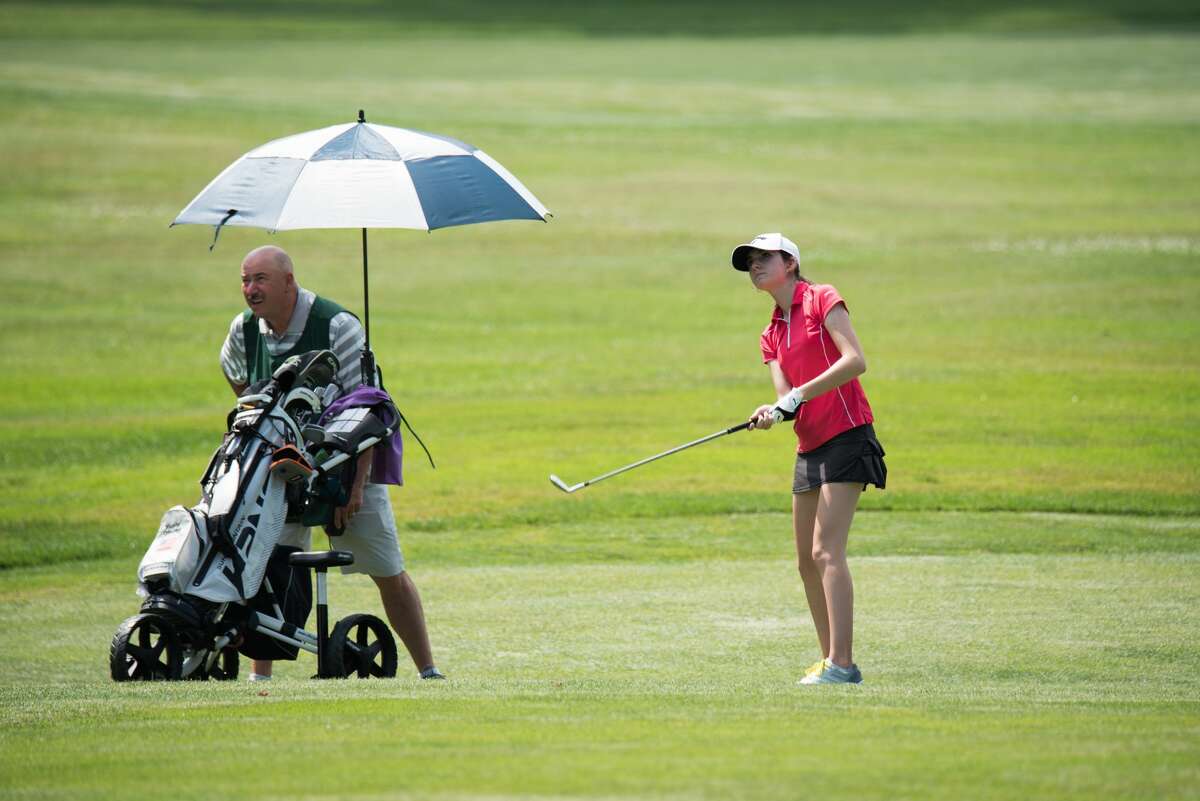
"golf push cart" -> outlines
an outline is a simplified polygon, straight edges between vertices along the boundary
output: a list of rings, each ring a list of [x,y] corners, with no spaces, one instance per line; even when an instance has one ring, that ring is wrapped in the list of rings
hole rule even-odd
[[[110,651],[110,670],[115,681],[200,679],[231,680],[237,678],[239,653],[250,641],[285,654],[268,657],[252,651],[254,658],[294,658],[300,649],[317,654],[317,678],[393,677],[397,668],[397,647],[387,624],[373,615],[351,614],[329,629],[326,583],[326,569],[353,563],[353,554],[338,550],[289,553],[276,545],[285,521],[330,527],[333,509],[344,504],[358,454],[393,435],[400,415],[351,407],[318,426],[323,411],[338,397],[337,358],[327,349],[289,358],[268,379],[249,388],[228,416],[227,432],[200,480],[202,500],[190,509],[178,505],[167,511],[138,569],[138,593],[144,598],[140,613],[125,620],[115,632]],[[311,603],[308,568],[316,571],[317,634],[303,630]],[[288,580],[284,595],[277,594],[268,574]],[[303,596],[298,609],[292,599]]]

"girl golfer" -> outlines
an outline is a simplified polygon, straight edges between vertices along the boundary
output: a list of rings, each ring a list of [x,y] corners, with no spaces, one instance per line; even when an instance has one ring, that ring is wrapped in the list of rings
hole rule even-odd
[[[734,268],[748,272],[754,287],[773,296],[777,307],[759,342],[778,400],[756,409],[751,417],[752,429],[768,429],[778,422],[791,419],[798,442],[793,488],[793,523],[799,569],[823,656],[801,679],[801,684],[858,683],[863,679],[852,655],[853,587],[846,560],[847,539],[858,499],[867,484],[885,488],[884,452],[875,436],[872,412],[858,378],[867,366],[844,301],[832,286],[812,283],[801,274],[797,245],[778,233],[766,233],[738,247],[731,253]]]

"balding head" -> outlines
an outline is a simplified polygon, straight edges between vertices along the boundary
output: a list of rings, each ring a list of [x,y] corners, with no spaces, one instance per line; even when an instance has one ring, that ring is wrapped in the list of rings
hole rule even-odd
[[[280,335],[286,331],[297,301],[298,289],[294,279],[292,261],[286,252],[272,244],[251,250],[243,260],[241,267],[242,291],[247,304],[254,315],[265,320],[273,331]]]
[[[252,265],[258,269],[275,269],[287,275],[293,274],[293,264],[289,255],[282,249],[273,245],[264,245],[250,251],[243,260],[243,269],[248,265]]]

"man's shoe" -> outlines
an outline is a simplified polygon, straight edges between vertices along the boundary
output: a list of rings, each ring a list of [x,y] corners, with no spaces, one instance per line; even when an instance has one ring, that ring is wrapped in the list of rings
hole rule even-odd
[[[436,667],[431,666],[431,667],[425,669],[420,672],[420,678],[424,680],[443,680],[447,677],[439,671]]]
[[[852,665],[848,668],[841,667],[827,659],[823,661],[821,669],[816,672],[808,674],[800,680],[800,684],[806,685],[817,684],[858,684],[862,682],[862,674],[856,665]]]

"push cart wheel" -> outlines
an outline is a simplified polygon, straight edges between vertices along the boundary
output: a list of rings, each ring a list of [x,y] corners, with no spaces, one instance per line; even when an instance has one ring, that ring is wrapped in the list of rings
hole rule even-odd
[[[182,650],[175,632],[170,623],[158,615],[143,613],[129,618],[123,622],[114,635],[110,650],[110,672],[114,681],[178,680],[181,676],[182,666]]]
[[[359,678],[377,677],[388,678],[396,676],[397,664],[397,653],[395,641],[387,624],[377,617],[366,614],[353,614],[339,621],[334,628],[329,640],[329,649],[334,670],[340,665],[339,675],[346,678],[356,674]]]

